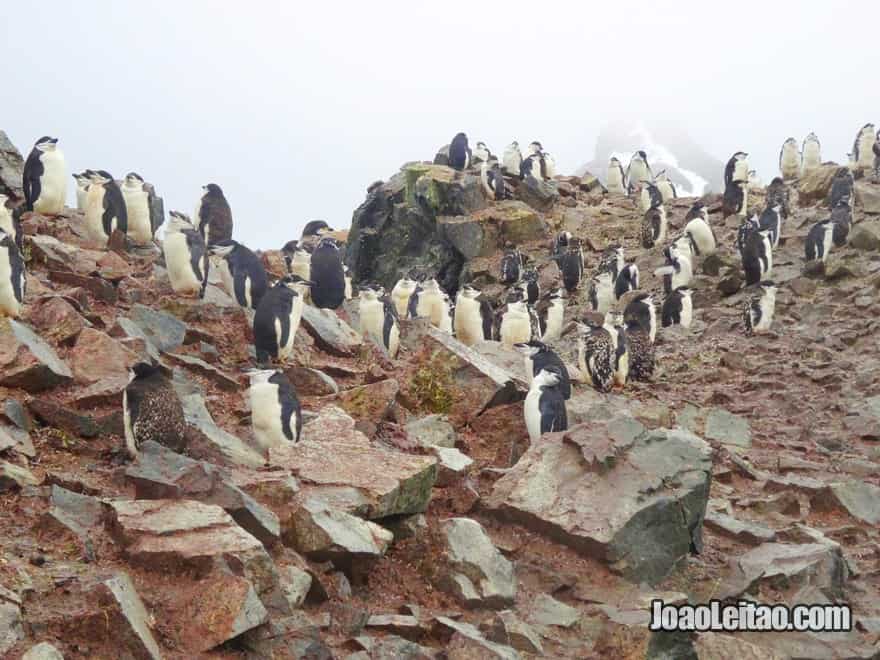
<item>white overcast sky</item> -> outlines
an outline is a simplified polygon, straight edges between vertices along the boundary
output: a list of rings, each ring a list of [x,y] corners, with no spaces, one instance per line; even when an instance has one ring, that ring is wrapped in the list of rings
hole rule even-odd
[[[155,184],[169,208],[191,213],[203,184],[214,181],[224,189],[233,211],[236,238],[255,248],[277,247],[297,236],[306,220],[320,218],[344,229],[370,182],[390,177],[404,161],[428,159],[460,129],[499,152],[514,138],[523,144],[538,138],[555,156],[562,174],[593,158],[594,141],[602,125],[619,117],[673,119],[720,160],[739,148],[747,151],[765,182],[774,176],[780,144],[789,134],[800,140],[812,129],[821,137],[824,158],[844,162],[857,130],[868,121],[880,123],[877,40],[880,2],[719,2],[676,0],[671,2],[571,3],[501,1],[297,2],[101,2],[44,1],[6,3],[0,24],[3,82],[1,126],[25,154],[43,133],[59,137],[71,171],[104,168],[118,177],[133,169]]]

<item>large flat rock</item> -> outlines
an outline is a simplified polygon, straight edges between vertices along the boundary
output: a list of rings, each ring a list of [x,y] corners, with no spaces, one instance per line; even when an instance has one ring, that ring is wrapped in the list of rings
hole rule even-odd
[[[645,431],[630,419],[617,417],[610,421],[579,425],[564,433],[546,435],[531,447],[513,468],[497,482],[485,505],[500,517],[513,520],[564,543],[582,553],[602,559],[632,581],[658,583],[690,552],[690,547],[700,548],[711,473],[711,449],[707,443],[689,432],[678,430]]]
[[[345,357],[355,355],[362,343],[361,336],[343,321],[339,317],[333,310],[317,308],[307,304],[303,309],[302,320],[303,325],[321,349],[331,354]]]
[[[71,370],[58,356],[52,347],[48,344],[27,325],[11,319],[0,319],[0,386],[20,388],[30,392],[39,392],[70,381],[73,377]]]

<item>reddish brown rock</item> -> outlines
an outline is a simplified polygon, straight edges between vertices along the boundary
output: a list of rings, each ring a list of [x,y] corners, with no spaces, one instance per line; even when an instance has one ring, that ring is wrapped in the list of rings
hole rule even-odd
[[[20,388],[30,392],[38,392],[70,381],[73,375],[67,365],[60,359],[52,348],[30,328],[24,324],[10,319],[0,319],[0,386]]]
[[[138,361],[138,355],[123,347],[119,342],[103,332],[87,327],[81,334],[69,357],[71,366],[77,381],[84,383],[94,383],[106,378],[126,376],[130,367]]]
[[[114,305],[116,304],[118,297],[117,292],[111,283],[99,277],[80,274],[62,271],[50,271],[49,274],[50,279],[55,282],[75,287],[81,287],[87,290],[95,299]]]
[[[39,330],[42,336],[58,345],[69,345],[74,343],[81,332],[89,324],[68,301],[58,296],[41,299],[30,311],[30,320],[34,327]]]

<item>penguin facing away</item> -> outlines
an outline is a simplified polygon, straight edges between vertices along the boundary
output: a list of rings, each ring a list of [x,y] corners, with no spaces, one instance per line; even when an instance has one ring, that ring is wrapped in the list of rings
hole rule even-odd
[[[685,216],[685,221],[686,223],[693,219],[700,218],[708,224],[709,222],[709,217],[708,210],[704,202],[700,201],[696,201],[690,208]]]
[[[297,276],[289,275],[278,281],[266,291],[255,312],[253,326],[255,349],[258,363],[265,364],[272,358],[284,363],[292,353],[296,333],[300,323],[304,302],[303,295],[313,283],[306,281],[302,281]]]
[[[501,273],[500,282],[503,284],[513,284],[519,281],[520,277],[525,261],[523,256],[519,250],[511,244],[508,243],[500,264],[501,268]]]
[[[449,151],[449,166],[458,171],[467,169],[471,163],[471,150],[468,144],[468,140],[465,133],[459,133],[455,135],[450,144]]]
[[[224,240],[232,239],[233,229],[233,221],[230,207],[220,186],[211,182],[203,187],[203,194],[199,201],[194,217],[198,230],[204,237],[208,245]]]
[[[268,278],[264,267],[260,259],[247,247],[231,239],[218,242],[208,247],[209,253],[219,261],[219,269],[224,287],[229,295],[233,297],[241,307],[256,309],[268,287]]]
[[[527,342],[517,343],[513,347],[524,356],[526,380],[530,385],[538,374],[549,366],[554,366],[559,369],[560,379],[559,388],[565,400],[571,399],[571,383],[567,368],[558,354],[551,349],[547,344],[537,340],[532,340]]]
[[[306,239],[311,237],[318,238],[322,237],[325,234],[334,230],[328,226],[327,222],[323,220],[312,220],[305,225],[301,233],[301,240]]]
[[[151,219],[151,187],[146,184],[141,176],[134,172],[129,172],[123,180],[121,190],[126,209],[128,235],[135,244],[142,245],[148,245],[152,243],[153,237],[153,229]]]
[[[742,260],[746,284],[750,285],[759,283],[762,279],[768,279],[772,270],[772,241],[769,231],[759,231],[751,231],[747,236],[742,254]]]
[[[687,287],[681,287],[674,290],[665,297],[661,311],[661,321],[664,328],[673,325],[680,325],[685,328],[689,328],[693,318],[693,306],[692,295],[693,291]]]
[[[300,439],[302,427],[302,415],[301,406],[294,387],[282,370],[278,369],[254,370],[248,372],[250,380],[249,395],[251,411],[251,423],[256,443],[263,453],[267,453],[269,449],[282,446],[287,443],[297,443]]]
[[[66,201],[67,181],[67,173],[64,155],[57,145],[58,139],[47,136],[43,136],[36,142],[25,163],[23,171],[23,189],[25,197],[25,210],[50,215],[57,215],[62,212]]]
[[[87,196],[85,218],[86,232],[93,241],[104,243],[108,242],[115,229],[127,235],[128,227],[128,220],[126,204],[120,188],[111,174],[103,170],[91,172],[91,181]]]
[[[742,310],[745,334],[748,336],[766,333],[772,324],[775,307],[775,299],[777,288],[774,282],[766,280],[759,283],[758,294],[752,296],[744,302]]]
[[[580,372],[589,379],[589,383],[598,391],[605,393],[610,392],[614,383],[614,367],[616,351],[616,341],[605,327],[594,325],[587,325],[580,333],[578,339],[578,364]]]
[[[538,280],[538,275],[536,269],[528,269],[523,272],[521,276],[521,281],[517,284],[517,288],[523,292],[523,297],[529,305],[533,305],[537,303],[540,297],[540,288]]]
[[[842,247],[846,244],[853,220],[851,208],[846,200],[842,200],[832,209],[830,219],[833,224],[833,241],[835,246]]]
[[[524,417],[528,433],[531,441],[536,443],[544,433],[564,431],[568,428],[567,414],[565,404],[565,400],[559,388],[562,377],[561,372],[558,366],[548,365],[537,374],[534,378],[524,403]]]
[[[345,279],[342,261],[338,242],[331,237],[322,237],[311,256],[310,267],[312,287],[311,292],[311,299],[316,307],[321,308],[336,309],[341,306],[345,299]]]
[[[624,321],[628,328],[637,327],[646,333],[651,344],[653,344],[656,338],[657,326],[657,314],[653,296],[648,293],[640,293],[631,299],[627,304],[624,310]]]
[[[562,231],[557,236],[554,242],[551,256],[557,256],[565,254],[568,248],[572,243],[574,239],[572,233],[567,231]]]
[[[174,293],[193,295],[203,297],[207,284],[210,265],[206,246],[203,237],[191,224],[188,217],[175,211],[171,211],[162,246],[169,279]]]
[[[625,181],[625,174],[621,162],[615,157],[611,157],[608,164],[606,179],[606,186],[609,193],[616,194],[626,194]]]
[[[793,137],[789,137],[784,142],[781,149],[779,159],[779,164],[780,172],[784,180],[790,180],[799,178],[801,170],[801,156],[797,142]]]
[[[513,141],[505,150],[502,159],[503,172],[509,176],[519,177],[521,175],[522,155],[517,141]]]
[[[835,225],[830,219],[814,224],[810,229],[805,241],[805,257],[807,261],[819,260],[824,263],[826,261],[834,242],[833,237],[835,229]]]
[[[136,457],[143,442],[154,441],[176,452],[184,451],[186,443],[186,423],[182,405],[172,384],[159,365],[145,362],[134,364],[130,372],[130,381],[123,393],[123,415],[126,449],[131,457]]]
[[[581,250],[579,244],[569,246],[564,253],[556,259],[561,272],[563,285],[568,293],[573,293],[578,287],[583,275],[583,255]]]
[[[851,207],[853,204],[853,198],[854,178],[852,173],[847,167],[840,167],[834,177],[829,195],[829,205],[833,208],[842,202],[847,202]]]
[[[649,249],[665,241],[668,228],[667,216],[664,208],[662,206],[649,209],[644,215],[641,230],[641,243],[644,248]]]
[[[791,212],[790,207],[790,190],[781,177],[775,177],[767,188],[765,202],[766,207],[771,207],[779,206],[783,219],[788,218]]]
[[[494,313],[488,301],[481,297],[479,290],[470,285],[465,285],[459,291],[456,298],[454,324],[454,333],[457,339],[467,346],[472,346],[480,341],[492,339]]]
[[[27,278],[24,260],[21,253],[12,236],[0,226],[0,317],[19,318],[26,293],[26,282]]]

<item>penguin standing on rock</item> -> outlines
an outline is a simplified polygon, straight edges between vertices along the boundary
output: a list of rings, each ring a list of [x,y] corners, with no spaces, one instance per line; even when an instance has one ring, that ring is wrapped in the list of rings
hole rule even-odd
[[[557,236],[554,243],[551,256],[556,257],[565,254],[569,246],[572,245],[573,235],[567,231],[562,231]]]
[[[126,207],[128,235],[136,245],[150,245],[153,239],[154,229],[151,219],[152,186],[148,185],[140,175],[134,172],[130,172],[125,176],[121,190]]]
[[[856,137],[853,145],[852,158],[856,169],[869,171],[873,171],[874,167],[874,155],[873,148],[876,142],[874,124],[868,123],[860,129]]]
[[[781,233],[782,217],[782,207],[778,205],[773,207],[767,207],[762,213],[758,221],[759,231],[769,231],[772,248],[778,247]]]
[[[434,327],[441,328],[448,321],[449,311],[444,292],[435,278],[428,278],[420,282],[410,298],[407,317],[412,319],[419,318],[428,318]]]
[[[510,296],[506,305],[498,310],[498,320],[495,325],[496,331],[496,339],[509,349],[518,343],[523,343],[538,338],[534,333],[531,312],[526,302],[515,292]]]
[[[874,157],[874,172],[876,176],[880,176],[880,130],[878,130],[872,150]]]
[[[311,298],[315,306],[319,308],[336,309],[341,306],[345,299],[345,277],[338,242],[331,237],[325,237],[320,239],[319,243],[311,257],[310,267],[312,287],[311,292]]]
[[[481,163],[485,163],[494,158],[494,157],[484,142],[479,141],[473,150],[472,155],[474,164]]]
[[[520,150],[518,142],[514,141],[507,146],[504,152],[502,160],[503,168],[504,173],[509,176],[520,177],[521,173],[522,159],[522,154]]]
[[[453,334],[454,330],[453,326],[455,313],[455,306],[449,295],[444,291],[441,296],[441,303],[440,322],[436,327],[441,331],[451,335]]]
[[[760,281],[758,293],[745,301],[742,310],[745,334],[749,336],[766,333],[772,324],[775,307],[775,299],[777,288],[773,281]]]
[[[693,291],[687,287],[681,287],[674,290],[665,297],[661,312],[661,321],[664,328],[673,325],[680,325],[685,328],[689,328],[693,318],[693,306],[692,295]]]
[[[610,310],[615,301],[614,286],[615,284],[612,271],[603,270],[594,274],[591,278],[588,294],[588,300],[592,311],[598,313],[603,314]]]
[[[608,166],[606,180],[606,186],[609,193],[616,194],[626,194],[625,182],[626,176],[621,163],[619,159],[615,157],[611,157]]]
[[[612,276],[612,280],[616,280],[620,272],[625,267],[625,263],[624,249],[618,244],[611,244],[603,252],[596,270],[599,271],[606,271],[610,272]]]
[[[526,379],[530,385],[538,374],[549,366],[554,366],[559,369],[561,377],[559,387],[564,399],[568,400],[571,396],[571,383],[568,371],[560,357],[551,348],[541,341],[533,340],[528,342],[518,343],[513,347],[524,356]]]
[[[393,288],[391,294],[391,299],[399,318],[408,318],[409,301],[416,289],[418,282],[409,275],[400,279]]]
[[[530,305],[534,305],[538,302],[540,295],[540,289],[537,271],[532,268],[523,272],[521,277],[521,281],[517,284],[517,288],[522,291],[524,300]]]
[[[566,250],[564,254],[557,258],[557,262],[562,275],[563,285],[568,293],[574,292],[579,286],[583,273],[583,256],[579,245],[571,245]]]
[[[685,232],[675,238],[667,249],[673,248],[690,259],[693,264],[698,254],[698,248],[692,236],[689,233]]]
[[[468,144],[468,139],[465,133],[457,133],[451,141],[449,148],[449,166],[456,170],[462,171],[468,168],[471,163],[471,150]]]
[[[641,381],[648,381],[652,378],[655,365],[655,354],[653,342],[650,338],[649,333],[644,330],[637,321],[631,319],[625,322],[625,327],[628,356],[628,376],[634,380]]]
[[[256,443],[264,453],[288,443],[297,443],[300,439],[302,427],[302,411],[295,389],[283,371],[278,368],[268,370],[255,370],[248,372],[250,380],[249,395],[251,411],[251,423]]]
[[[833,241],[835,246],[842,247],[846,244],[853,220],[852,215],[852,211],[849,204],[846,200],[841,200],[832,210],[830,219],[833,224]]]
[[[854,178],[852,173],[847,167],[840,167],[837,171],[832,181],[831,189],[829,195],[829,204],[832,209],[842,202],[847,202],[851,207],[853,204],[853,198]]]
[[[509,285],[516,283],[520,278],[521,272],[525,263],[524,257],[518,249],[510,243],[508,243],[504,254],[501,261],[501,272],[500,283]]]
[[[639,288],[639,271],[638,266],[634,263],[626,265],[619,273],[615,281],[614,294],[616,299],[619,300],[629,291],[633,291]]]
[[[835,230],[835,224],[829,219],[815,224],[810,229],[805,241],[805,257],[807,261],[811,261],[818,260],[824,263],[830,253],[833,243],[833,238]]]
[[[644,248],[649,249],[665,241],[668,229],[668,224],[666,212],[663,206],[662,205],[649,209],[644,215],[641,228],[641,243]]]
[[[300,244],[300,240],[291,240],[283,246],[282,253],[284,257],[288,272],[305,280],[309,280],[311,276],[311,253],[307,248]]]
[[[253,324],[254,339],[257,362],[262,365],[268,363],[270,357],[284,363],[292,353],[295,336],[300,323],[304,302],[304,294],[313,283],[301,280],[296,276],[288,275],[277,282],[266,291],[255,312]]]
[[[797,142],[793,137],[789,137],[784,142],[781,149],[779,159],[779,168],[784,180],[790,180],[799,178],[801,170],[801,156]]]
[[[747,214],[748,202],[748,191],[746,182],[743,180],[734,180],[725,187],[722,200],[722,214],[723,218],[733,215],[745,216]]]
[[[457,339],[467,346],[472,346],[480,341],[492,339],[494,313],[488,301],[480,295],[480,291],[470,285],[464,285],[458,292],[455,305],[454,332]]]
[[[769,231],[757,231],[749,232],[742,253],[742,260],[746,284],[751,285],[756,284],[769,277],[772,270],[772,240]]]
[[[0,226],[0,317],[19,318],[22,309],[26,292],[26,272],[24,260],[21,253],[12,236]]]
[[[605,314],[604,327],[612,337],[614,348],[614,361],[613,384],[618,387],[623,388],[627,382],[629,371],[629,358],[627,337],[623,314],[610,312]]]
[[[208,247],[210,254],[218,259],[221,279],[228,294],[234,298],[240,306],[251,309],[256,309],[268,287],[268,278],[264,267],[260,259],[247,247],[231,239],[218,242]]]
[[[560,289],[552,292],[542,300],[536,308],[536,311],[539,315],[540,334],[544,342],[551,342],[559,340],[562,334],[564,318],[565,302],[564,289]]]
[[[647,334],[649,341],[653,344],[656,338],[657,326],[657,314],[653,296],[648,293],[639,293],[629,301],[624,310],[624,321],[628,328],[637,327],[642,330]]]
[[[654,179],[645,150],[639,150],[634,153],[631,159],[626,172],[626,183],[628,195],[632,193],[645,183],[652,183]]]
[[[664,287],[664,291],[667,295],[671,292],[679,288],[688,286],[693,276],[693,270],[692,263],[689,257],[673,247],[669,247],[666,251],[667,265],[655,270],[655,276],[659,276],[663,277]]]
[[[695,247],[696,254],[700,256],[708,256],[714,254],[717,249],[717,242],[713,231],[706,218],[698,216],[687,221],[684,231],[686,235],[690,237]]]
[[[58,139],[44,135],[36,142],[25,163],[23,171],[23,189],[25,197],[25,210],[48,215],[57,215],[62,213],[66,201],[67,181],[67,173],[65,159],[61,150],[57,147]]]
[[[531,176],[540,181],[546,179],[546,163],[542,151],[542,145],[538,142],[533,142],[528,145],[526,157],[521,164],[521,178],[525,179],[526,177]]]
[[[697,201],[690,208],[685,216],[685,221],[686,223],[695,218],[702,218],[708,225],[709,221],[709,217],[708,210],[705,203],[702,201]]]
[[[90,182],[90,175],[88,171],[71,174],[75,180],[76,190],[77,210],[85,211],[88,189]]]
[[[106,244],[115,230],[119,230],[126,235],[128,230],[128,218],[126,204],[120,188],[111,174],[103,170],[91,172],[91,179],[86,204],[85,220],[86,232],[93,241]]]
[[[123,393],[123,410],[124,434],[127,451],[132,458],[137,456],[142,442],[154,441],[176,452],[182,452],[186,444],[186,422],[182,405],[172,384],[159,365],[141,361],[133,366],[130,373],[130,381]]]
[[[558,366],[549,365],[538,373],[533,380],[531,386],[524,403],[524,418],[531,442],[537,442],[543,434],[547,433],[564,431],[568,429],[567,415],[564,398],[559,388],[562,378],[562,373]]]
[[[483,162],[481,168],[481,182],[488,197],[496,201],[500,201],[507,198],[506,184],[497,159],[492,157],[488,160]]]
[[[345,300],[351,300],[353,297],[353,285],[352,278],[349,267],[343,263],[343,267],[345,286],[344,294]]]
[[[736,246],[742,256],[748,239],[750,234],[758,231],[759,225],[758,216],[755,215],[750,218],[743,218],[743,219],[737,231],[736,242]]]
[[[396,357],[399,347],[400,329],[396,310],[389,298],[385,296],[381,287],[363,286],[359,296],[359,313],[361,332],[362,336],[367,336],[375,343],[383,347],[388,355],[392,360]]]
[[[231,239],[233,232],[233,221],[230,207],[219,185],[210,183],[203,187],[203,194],[199,201],[194,217],[199,231],[205,239],[207,244],[211,245],[217,242]]]
[[[664,200],[663,196],[659,188],[654,183],[648,182],[644,182],[641,187],[639,201],[639,208],[640,212],[644,213],[653,208],[658,208],[662,207]]]
[[[23,244],[23,234],[19,214],[19,209],[10,209],[7,205],[9,197],[6,194],[0,193],[0,228],[12,237],[13,241],[21,251]]]
[[[765,207],[772,207],[779,206],[783,219],[789,218],[790,212],[790,190],[781,177],[775,177],[767,188],[765,202]]]
[[[664,203],[677,198],[677,191],[673,183],[669,179],[665,169],[656,175],[655,185],[661,196]]]
[[[193,226],[186,215],[171,210],[162,246],[166,267],[171,285],[175,293],[191,295],[203,297],[207,283],[210,266],[206,247],[203,237]]]
[[[726,164],[724,174],[724,179],[725,189],[729,187],[731,183],[737,180],[744,182],[748,181],[749,166],[748,163],[748,154],[744,152],[738,151],[733,154]]]
[[[802,174],[805,175],[819,168],[821,164],[821,144],[814,132],[810,132],[804,140],[802,147]]]
[[[611,336],[607,328],[589,323],[581,332],[578,339],[578,364],[580,372],[589,379],[589,383],[598,391],[605,393],[610,392],[614,383],[614,368],[616,353],[616,338]]]

